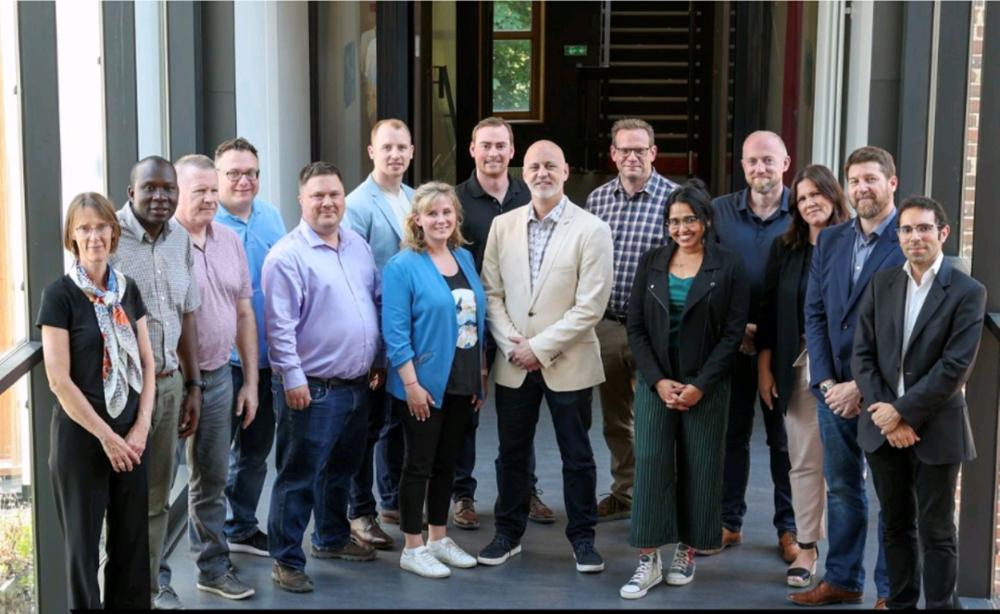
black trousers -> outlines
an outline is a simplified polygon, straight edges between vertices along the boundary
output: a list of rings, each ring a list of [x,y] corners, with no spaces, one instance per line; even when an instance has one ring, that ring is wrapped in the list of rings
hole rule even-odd
[[[449,511],[456,460],[463,443],[465,430],[471,414],[471,395],[457,395],[445,394],[441,409],[431,408],[429,417],[424,421],[419,421],[410,413],[406,402],[392,398],[393,410],[400,419],[403,426],[404,444],[404,457],[399,489],[400,527],[403,532],[409,534],[421,534],[423,529],[422,516],[426,496],[428,525],[446,526]]]
[[[69,584],[68,604],[70,609],[101,609],[98,579],[100,537],[105,514],[107,518],[106,547],[108,558],[104,571],[104,607],[108,609],[150,609],[149,545],[147,519],[147,469],[148,451],[142,455],[142,463],[129,472],[114,472],[99,440],[75,422],[57,405],[50,425],[51,449],[49,460],[58,518],[65,540],[66,571]],[[127,427],[114,427],[115,432],[124,437],[128,431]]]
[[[916,456],[912,448],[896,449],[886,443],[874,452],[866,454],[881,507],[885,526],[884,543],[890,588],[887,606],[891,609],[917,608],[923,578],[926,609],[954,609],[959,607],[956,590],[958,553],[957,534],[954,519],[956,486],[960,463],[937,465],[924,464]]]

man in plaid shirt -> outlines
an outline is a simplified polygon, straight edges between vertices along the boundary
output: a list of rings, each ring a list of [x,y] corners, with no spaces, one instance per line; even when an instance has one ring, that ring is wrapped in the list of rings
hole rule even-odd
[[[635,465],[633,446],[633,403],[635,379],[635,363],[628,344],[625,326],[629,298],[638,262],[643,252],[664,244],[667,238],[664,228],[666,198],[678,185],[657,173],[652,166],[657,154],[652,127],[642,119],[619,119],[612,127],[610,153],[618,168],[619,175],[590,193],[585,208],[607,223],[612,230],[614,275],[611,298],[604,318],[596,327],[606,379],[599,387],[604,420],[604,437],[611,453],[611,471],[613,479],[611,494],[598,503],[599,522],[630,517]]]

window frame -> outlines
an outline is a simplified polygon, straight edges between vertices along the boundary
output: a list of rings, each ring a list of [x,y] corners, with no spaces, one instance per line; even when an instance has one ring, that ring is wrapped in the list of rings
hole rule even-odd
[[[484,11],[483,44],[484,54],[487,59],[488,69],[482,73],[488,115],[498,116],[515,123],[539,123],[543,121],[544,111],[543,71],[545,50],[544,24],[545,0],[531,0],[532,7],[531,16],[531,29],[520,31],[495,31],[493,24],[493,15],[494,3],[489,3],[489,9]],[[499,41],[516,41],[527,40],[531,42],[531,91],[528,111],[516,111],[493,109],[494,42]]]

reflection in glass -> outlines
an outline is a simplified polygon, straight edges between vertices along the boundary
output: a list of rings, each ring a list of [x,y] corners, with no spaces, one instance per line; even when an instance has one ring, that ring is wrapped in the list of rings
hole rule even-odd
[[[493,111],[530,111],[532,63],[531,61],[532,45],[530,40],[494,40],[493,45]]]

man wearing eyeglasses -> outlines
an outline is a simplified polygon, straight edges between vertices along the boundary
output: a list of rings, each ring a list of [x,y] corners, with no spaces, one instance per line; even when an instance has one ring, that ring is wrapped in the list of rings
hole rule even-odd
[[[885,521],[884,544],[890,588],[887,606],[891,609],[916,609],[921,591],[921,568],[918,548],[922,555],[925,604],[928,609],[957,609],[957,540],[955,522],[955,492],[960,465],[976,456],[963,389],[976,358],[984,320],[986,288],[945,259],[941,248],[951,232],[945,212],[939,202],[922,196],[911,196],[901,204],[898,216],[899,243],[907,263],[876,273],[862,298],[851,366],[864,401],[858,424],[858,442],[865,451]]]
[[[758,397],[756,349],[754,343],[758,304],[762,289],[769,250],[774,240],[786,231],[791,221],[789,206],[789,189],[782,184],[783,173],[789,169],[791,161],[781,137],[770,131],[755,131],[743,141],[741,162],[747,185],[745,189],[713,199],[716,231],[719,243],[742,256],[751,287],[748,322],[742,342],[733,364],[723,482],[722,523],[722,549],[742,542],[742,522],[747,509],[745,496],[749,478],[750,442]],[[768,410],[761,404],[770,455],[770,469],[774,492],[774,524],[778,538],[778,550],[788,564],[795,560],[798,550],[789,476],[790,464],[782,413]],[[721,550],[701,554],[713,554]]]
[[[618,176],[593,191],[587,198],[586,209],[607,223],[612,230],[614,274],[611,297],[606,312],[596,328],[606,380],[599,388],[603,415],[603,434],[611,454],[612,492],[598,503],[598,521],[607,521],[630,517],[635,468],[633,418],[633,404],[636,366],[628,343],[625,326],[629,298],[639,259],[649,249],[663,245],[668,236],[664,228],[666,198],[678,185],[658,173],[653,167],[657,154],[653,128],[644,120],[627,118],[616,121],[612,128],[611,156],[619,171]]]
[[[259,527],[256,511],[267,471],[267,459],[273,446],[275,431],[275,418],[271,385],[272,377],[268,356],[264,318],[264,298],[261,285],[261,272],[265,258],[272,246],[287,233],[278,209],[256,197],[260,187],[260,167],[256,148],[244,138],[239,137],[222,142],[215,151],[215,164],[218,180],[220,206],[216,214],[216,221],[235,231],[242,242],[248,262],[252,293],[251,302],[255,316],[258,345],[258,366],[256,374],[244,374],[238,354],[235,349],[231,352],[230,363],[234,394],[234,419],[232,423],[232,445],[229,456],[229,471],[225,493],[230,506],[224,529],[230,551],[269,557],[267,536]],[[256,416],[247,426],[244,417],[251,394],[251,389],[255,389],[258,404]]]

